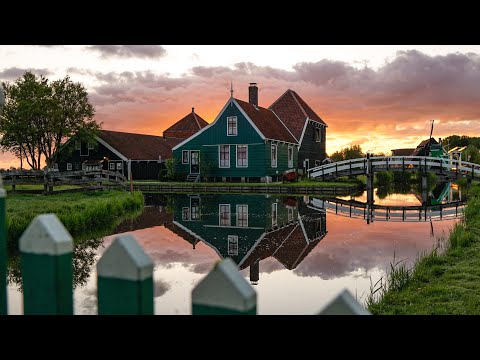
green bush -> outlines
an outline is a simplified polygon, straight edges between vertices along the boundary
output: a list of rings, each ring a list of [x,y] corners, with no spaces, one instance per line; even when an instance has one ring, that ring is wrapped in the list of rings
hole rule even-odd
[[[394,177],[393,173],[389,171],[384,171],[386,172],[378,172],[374,175],[376,175],[377,185],[380,187],[385,187],[389,186],[393,183],[394,179]]]

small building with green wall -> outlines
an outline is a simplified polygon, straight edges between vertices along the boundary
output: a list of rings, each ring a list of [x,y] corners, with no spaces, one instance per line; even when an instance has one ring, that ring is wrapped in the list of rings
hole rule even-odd
[[[284,172],[297,170],[299,143],[282,121],[271,110],[258,106],[258,89],[255,84],[251,84],[249,91],[249,102],[242,101],[231,96],[214,121],[194,135],[183,141],[173,148],[173,156],[175,160],[175,172],[179,180],[197,180],[201,178],[211,181],[274,181],[280,179]]]

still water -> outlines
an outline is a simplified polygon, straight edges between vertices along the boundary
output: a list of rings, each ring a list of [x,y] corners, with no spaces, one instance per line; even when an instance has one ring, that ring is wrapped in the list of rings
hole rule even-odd
[[[286,197],[271,195],[153,195],[147,196],[144,212],[137,219],[125,221],[115,229],[114,234],[127,233],[133,235],[154,262],[155,314],[190,314],[191,292],[196,283],[203,278],[220,258],[231,257],[238,265],[246,279],[255,286],[258,296],[258,314],[314,314],[329,300],[343,288],[348,288],[362,303],[368,294],[371,282],[375,283],[385,272],[393,258],[412,264],[420,252],[432,249],[438,237],[446,234],[458,219],[423,219],[419,221],[366,221],[362,218],[346,216],[314,206],[316,198],[310,197]],[[100,239],[94,239],[76,246],[74,265],[74,305],[76,314],[97,314],[95,264],[116,235],[110,235]],[[9,275],[9,314],[22,314],[22,294],[19,289],[18,270],[11,268]],[[395,206],[419,206],[423,199],[411,193],[375,197],[375,204]],[[448,193],[440,202],[458,200],[459,194],[450,186]],[[365,201],[366,193],[355,197],[344,197],[339,200]]]

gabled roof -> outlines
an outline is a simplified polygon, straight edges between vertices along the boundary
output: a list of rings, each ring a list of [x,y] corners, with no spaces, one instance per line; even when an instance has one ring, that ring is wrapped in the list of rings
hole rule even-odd
[[[428,152],[427,151],[429,146],[433,144],[438,144],[438,142],[433,138],[428,138],[430,139],[423,140],[417,147],[414,151],[413,150],[412,156],[428,156]]]
[[[413,153],[415,149],[411,148],[403,148],[401,149],[393,149],[391,150],[394,155],[397,156],[409,156]]]
[[[276,101],[268,108],[274,112],[297,139],[300,140],[303,130],[307,118],[326,126],[326,124],[314,111],[295,91],[288,89],[285,93],[276,100]]]
[[[125,157],[130,160],[158,160],[160,155],[164,159],[170,158],[172,154],[172,147],[179,143],[183,139],[164,139],[164,137],[149,135],[121,132],[105,130],[99,130],[98,137]]]
[[[168,129],[164,130],[163,135],[166,137],[178,138],[185,139],[194,134],[209,124],[206,121],[194,112],[194,108],[192,108],[192,112],[187,115],[171,126]]]
[[[259,107],[261,106],[256,107],[252,104],[235,98],[235,100],[241,108],[264,136],[269,139],[278,140],[296,144],[297,140],[292,135],[273,112],[265,108]]]

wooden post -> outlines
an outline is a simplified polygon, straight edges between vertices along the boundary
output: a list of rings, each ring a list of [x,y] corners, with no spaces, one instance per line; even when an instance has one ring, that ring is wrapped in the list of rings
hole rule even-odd
[[[7,242],[6,219],[6,192],[3,186],[1,175],[0,176],[0,315],[8,315],[7,300],[6,274],[7,272]]]
[[[335,297],[335,298],[322,308],[318,315],[370,315],[372,314],[356,301],[356,300],[346,288]]]
[[[212,271],[204,278],[199,282],[192,292],[192,315],[256,315],[257,311],[257,295],[254,289],[245,279],[238,270],[235,263],[232,259],[229,258],[217,263]]]
[[[115,238],[113,242],[97,263],[98,315],[154,315],[153,269],[153,262],[149,256],[144,252],[133,236],[129,235],[120,235]]]
[[[72,263],[73,239],[55,214],[43,214],[36,217],[30,224],[20,238],[19,246],[21,254],[21,265],[23,281],[24,315],[37,314],[56,314],[73,315],[73,300]]]

